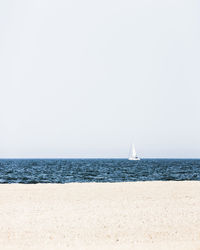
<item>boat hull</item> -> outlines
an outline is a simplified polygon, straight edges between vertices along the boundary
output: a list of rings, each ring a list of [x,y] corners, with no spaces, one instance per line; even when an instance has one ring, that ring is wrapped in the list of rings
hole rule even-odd
[[[133,161],[137,161],[141,159],[137,157],[138,158],[129,158],[129,160]]]

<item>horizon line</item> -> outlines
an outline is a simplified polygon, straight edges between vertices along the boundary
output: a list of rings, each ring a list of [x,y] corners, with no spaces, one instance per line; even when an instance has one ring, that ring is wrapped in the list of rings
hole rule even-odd
[[[128,157],[0,157],[0,160],[6,159],[4,160],[15,159],[61,159],[65,160],[70,159],[68,160],[73,159],[78,159],[76,160],[85,159],[127,159],[128,161]],[[141,161],[143,159],[200,159],[200,157],[140,157]]]

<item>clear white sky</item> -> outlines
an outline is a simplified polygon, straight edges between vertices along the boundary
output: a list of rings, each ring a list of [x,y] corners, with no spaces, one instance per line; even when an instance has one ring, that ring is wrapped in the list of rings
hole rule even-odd
[[[198,0],[103,0],[99,1],[89,0],[9,0],[0,2],[0,157],[127,157],[130,145],[133,139],[140,157],[200,157],[200,4]]]

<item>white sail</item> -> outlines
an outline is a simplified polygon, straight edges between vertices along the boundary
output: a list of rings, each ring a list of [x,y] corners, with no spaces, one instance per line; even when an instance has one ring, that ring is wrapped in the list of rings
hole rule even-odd
[[[140,160],[140,159],[137,155],[134,144],[132,144],[131,149],[129,160]]]
[[[132,145],[132,152],[131,157],[134,158],[137,156],[136,152],[135,147],[136,146]]]

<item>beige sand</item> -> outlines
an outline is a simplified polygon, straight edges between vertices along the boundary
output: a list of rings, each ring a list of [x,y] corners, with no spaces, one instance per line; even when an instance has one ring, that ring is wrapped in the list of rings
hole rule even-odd
[[[26,185],[16,184],[4,185],[0,185],[0,249],[76,249],[179,249],[200,249],[200,182],[141,182],[137,183],[93,184],[48,184]]]

